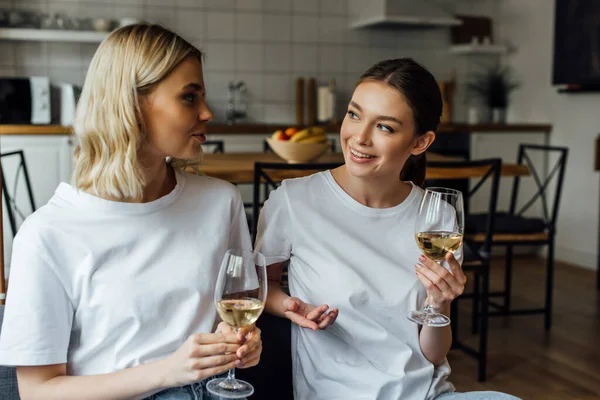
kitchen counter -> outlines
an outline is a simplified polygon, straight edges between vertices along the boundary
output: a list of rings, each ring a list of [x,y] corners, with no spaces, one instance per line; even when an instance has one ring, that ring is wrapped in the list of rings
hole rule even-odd
[[[475,125],[465,124],[441,124],[437,132],[442,134],[451,133],[465,134],[478,133],[550,133],[553,125],[547,124],[479,124]],[[235,125],[217,124],[208,124],[209,134],[269,134],[280,129],[285,129],[293,125],[246,123],[233,124]],[[0,125],[0,135],[67,135],[71,134],[71,127],[56,125]],[[326,126],[327,133],[338,133],[340,128],[340,123]]]

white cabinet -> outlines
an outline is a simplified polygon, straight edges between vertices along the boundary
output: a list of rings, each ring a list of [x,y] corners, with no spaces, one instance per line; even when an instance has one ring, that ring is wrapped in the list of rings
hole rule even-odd
[[[31,184],[35,206],[39,208],[48,202],[60,182],[68,182],[73,169],[73,147],[71,137],[62,135],[0,135],[0,150],[2,154],[23,149]],[[25,217],[32,212],[29,201],[22,170],[17,177],[19,157],[3,157],[2,162],[3,171],[9,193],[13,196],[16,189],[15,205]],[[2,202],[5,264],[8,268],[12,248],[13,234],[10,225],[5,202],[3,197]],[[16,215],[17,227],[24,221],[20,216]]]

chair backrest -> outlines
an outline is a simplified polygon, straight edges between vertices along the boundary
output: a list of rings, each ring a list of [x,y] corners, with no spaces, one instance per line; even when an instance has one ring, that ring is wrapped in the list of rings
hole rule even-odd
[[[455,171],[464,170],[471,170],[475,168],[483,168],[482,175],[479,180],[473,186],[473,183],[467,193],[462,192],[465,200],[469,199],[490,179],[490,193],[487,211],[485,237],[483,244],[475,256],[479,258],[484,257],[489,258],[493,239],[493,232],[495,216],[497,208],[499,186],[502,166],[502,160],[498,158],[489,159],[462,161],[431,161],[426,163],[428,167],[442,168]]]
[[[273,163],[255,162],[254,167],[252,217],[252,240],[255,240],[257,231],[259,210],[263,203],[268,198],[270,191],[276,189],[284,179],[298,176],[298,171],[303,171],[302,175],[307,176],[318,172],[336,168],[343,164],[343,162],[335,163],[313,163],[291,164],[281,162]],[[260,189],[262,184],[263,186],[263,197],[262,202],[260,196]],[[295,171],[292,175],[289,173]]]
[[[203,149],[207,152],[212,153],[224,153],[224,141],[220,140],[206,140],[202,145]]]
[[[0,162],[4,166],[0,169],[1,173],[2,191],[7,209],[7,213],[13,236],[15,236],[20,224],[17,224],[17,216],[22,222],[27,216],[25,211],[21,209],[17,203],[17,190],[19,186],[19,179],[22,175],[27,192],[29,202],[32,212],[36,210],[35,203],[31,186],[30,179],[23,150],[19,150],[6,153],[0,154]],[[4,163],[9,159],[17,158],[14,182],[12,192],[9,188],[9,183],[6,179],[7,170]]]
[[[510,213],[516,215],[520,216],[532,206],[539,198],[542,206],[543,219],[550,231],[554,233],[565,172],[568,152],[568,148],[527,144],[521,144],[519,147],[518,158],[517,162],[528,167],[535,183],[537,191],[521,208],[517,209],[520,181],[520,177],[515,177],[511,194],[510,209]],[[557,155],[556,159],[543,181],[537,168],[532,160],[532,153],[539,152],[544,153],[546,160],[550,161],[552,155]],[[552,182],[555,182],[551,205],[549,208],[548,199],[548,193]]]

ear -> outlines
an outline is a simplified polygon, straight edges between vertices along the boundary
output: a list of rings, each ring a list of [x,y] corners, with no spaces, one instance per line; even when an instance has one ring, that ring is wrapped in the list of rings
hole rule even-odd
[[[411,155],[419,155],[425,152],[428,148],[434,141],[436,136],[434,131],[429,131],[424,134],[420,136],[415,138],[411,151]]]

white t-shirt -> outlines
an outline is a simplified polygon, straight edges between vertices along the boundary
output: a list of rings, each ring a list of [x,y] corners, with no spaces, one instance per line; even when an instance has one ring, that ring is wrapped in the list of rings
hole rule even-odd
[[[51,200],[26,220],[15,239],[7,300],[0,341],[0,364],[21,366],[67,363],[68,375],[87,375],[109,373],[164,358],[176,350],[191,334],[213,332],[216,319],[214,289],[222,258],[228,248],[252,248],[241,197],[238,190],[229,183],[209,177],[177,173],[177,184],[172,192],[155,201],[146,203],[129,203],[109,201],[78,190],[62,182]]]
[[[291,295],[315,305],[326,304],[340,309],[337,321],[325,331],[314,331],[292,324],[292,347],[294,390],[296,400],[362,399],[367,400],[417,400],[430,399],[441,393],[453,390],[453,385],[445,380],[450,372],[448,362],[436,367],[423,356],[419,343],[419,326],[406,318],[406,314],[423,306],[427,293],[416,277],[414,267],[421,253],[414,239],[414,223],[423,190],[414,186],[405,201],[395,207],[383,209],[366,207],[353,199],[336,182],[330,172],[326,171],[304,178],[287,180],[271,194],[261,213],[256,249],[264,254],[268,265],[290,259],[289,282]]]

